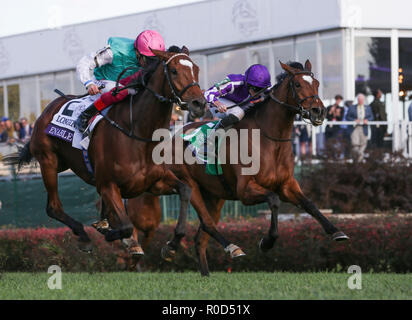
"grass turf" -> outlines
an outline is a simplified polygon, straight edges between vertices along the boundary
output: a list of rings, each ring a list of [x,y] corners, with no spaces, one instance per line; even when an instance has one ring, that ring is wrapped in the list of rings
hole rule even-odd
[[[412,299],[412,274],[362,274],[362,290],[350,290],[347,285],[348,279],[352,274],[340,273],[213,273],[209,278],[204,278],[195,272],[181,273],[72,273],[66,273],[62,272],[62,290],[49,290],[47,282],[51,274],[43,273],[2,273],[0,279],[0,299],[145,299],[150,300],[163,299],[167,300],[206,299],[250,299],[254,300],[281,299]]]

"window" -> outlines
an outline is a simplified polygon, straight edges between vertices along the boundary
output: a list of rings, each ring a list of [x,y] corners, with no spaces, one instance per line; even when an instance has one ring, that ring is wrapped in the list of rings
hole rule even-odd
[[[26,117],[30,123],[35,121],[37,116],[37,107],[38,103],[37,98],[38,100],[36,81],[36,77],[28,77],[20,79],[20,117]]]
[[[399,79],[400,103],[403,110],[402,111],[403,119],[409,120],[408,109],[412,102],[412,63],[411,59],[412,55],[412,38],[399,38]]]
[[[322,67],[322,80],[320,84],[323,88],[322,95],[324,99],[332,99],[338,94],[343,95],[343,65],[342,67],[343,58],[342,37],[332,37],[330,38],[325,38],[320,40],[321,47]]]
[[[300,62],[304,67],[305,62],[309,59],[312,65],[312,73],[313,71],[316,77],[318,76],[315,71],[318,70],[319,66],[317,66],[317,57],[316,42],[313,38],[313,40],[309,40],[299,41],[299,39],[296,43],[296,61]]]
[[[252,64],[261,64],[265,66],[270,70],[270,67],[269,48],[252,48],[250,51],[251,60]]]
[[[20,114],[20,102],[19,85],[17,84],[12,84],[7,86],[8,107],[8,116],[10,120],[15,121],[19,120]]]
[[[362,93],[367,95],[371,94],[373,90],[379,89],[386,93],[391,92],[391,71],[390,48],[390,38],[370,37],[356,37],[355,42],[355,94]]]
[[[205,66],[205,59],[206,57],[202,55],[191,55],[190,57],[195,64],[199,67],[199,83],[201,87],[202,88],[206,88],[208,85],[205,80],[206,67]]]
[[[58,96],[54,93],[54,89],[58,89],[64,93],[67,94],[71,94],[71,73],[69,72],[64,72],[60,73],[56,73],[55,76],[55,81],[53,90],[52,90],[55,95],[56,98]]]
[[[3,117],[4,115],[4,90],[3,86],[0,86],[0,117]]]
[[[41,75],[40,78],[39,82],[40,86],[40,95],[41,111],[43,111],[48,104],[54,99],[56,98],[56,95],[53,90],[54,90],[54,82],[53,75]]]
[[[283,63],[287,63],[289,61],[294,61],[293,45],[291,42],[289,43],[278,43],[273,46],[273,51],[275,70],[275,76],[283,72],[283,70],[280,65],[279,60]]]
[[[391,40],[387,37],[355,37],[355,94],[361,93],[365,94],[367,98],[366,100],[368,104],[373,101],[373,92],[379,88],[383,93],[383,99],[385,103],[388,121],[392,121],[392,111],[391,78],[391,58],[390,54],[391,48]]]
[[[71,94],[78,95],[82,95],[86,93],[86,90],[84,86],[79,79],[78,80],[77,74],[75,70],[74,69],[71,73],[71,75],[74,79],[73,78],[74,88],[74,92]]]
[[[247,51],[246,48],[208,55],[207,60],[208,70],[208,79],[209,83],[206,88],[210,88],[214,84],[222,80],[229,74],[243,74],[248,66]]]

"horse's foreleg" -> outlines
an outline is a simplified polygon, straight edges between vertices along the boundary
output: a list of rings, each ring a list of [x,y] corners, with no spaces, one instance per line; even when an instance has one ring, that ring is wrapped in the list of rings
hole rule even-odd
[[[186,231],[187,218],[189,206],[191,195],[191,188],[186,184],[177,179],[174,174],[169,171],[166,177],[162,182],[162,183],[174,189],[178,192],[180,201],[180,209],[177,224],[175,228],[173,240],[167,242],[166,246],[163,247],[161,253],[162,258],[167,261],[171,261],[175,256],[176,252],[179,247],[181,240],[185,235]]]
[[[209,276],[209,271],[206,253],[206,251],[210,237],[207,233],[203,231],[201,226],[200,226],[197,233],[195,237],[195,245],[196,253],[198,257],[200,271],[202,276]],[[210,214],[216,225],[218,224],[220,218],[221,210],[224,204],[224,200],[217,199],[210,196],[206,194],[205,198],[205,203]]]
[[[209,241],[210,235],[205,232],[202,230],[202,226],[199,226],[199,228],[196,234],[195,239],[195,249],[198,259],[200,272],[202,276],[209,276],[209,271],[206,253],[207,246]]]
[[[221,244],[225,251],[229,253],[232,258],[240,257],[246,255],[237,245],[232,244],[223,237],[218,231],[215,222],[208,212],[206,205],[200,192],[199,188],[196,183],[191,183],[192,190],[191,203],[197,213],[200,220],[202,230],[207,233],[212,237],[220,244]]]
[[[238,189],[237,191],[240,199],[244,204],[253,204],[265,201],[267,202],[271,211],[271,222],[268,234],[262,238],[259,244],[259,248],[264,252],[270,250],[273,246],[278,237],[278,211],[280,202],[279,198],[276,194],[269,190],[263,187],[256,183],[254,179],[247,178],[239,180]]]
[[[83,224],[75,220],[65,213],[61,202],[58,195],[57,157],[53,157],[52,159],[44,159],[40,158],[39,161],[44,184],[48,194],[46,211],[48,216],[61,222],[69,227],[75,235],[79,236],[79,249],[83,251],[90,252],[92,249],[91,241],[84,229]]]
[[[293,178],[282,186],[280,195],[282,200],[289,202],[297,206],[302,208],[313,217],[320,223],[327,234],[331,235],[333,240],[340,241],[349,239],[349,237],[335,227],[318,209],[313,202],[306,198],[301,190],[299,185],[297,181]]]
[[[99,190],[103,201],[107,207],[106,213],[107,212],[110,225],[113,229],[108,230],[105,234],[106,241],[112,241],[125,238],[130,238],[132,234],[133,230],[133,226],[131,222],[126,213],[123,201],[121,197],[120,190],[117,185],[113,184],[100,185]]]
[[[268,234],[262,238],[259,244],[259,248],[264,252],[266,252],[271,249],[274,245],[278,237],[278,211],[280,203],[279,196],[274,193],[269,193],[267,197],[267,202],[271,211],[271,222]]]

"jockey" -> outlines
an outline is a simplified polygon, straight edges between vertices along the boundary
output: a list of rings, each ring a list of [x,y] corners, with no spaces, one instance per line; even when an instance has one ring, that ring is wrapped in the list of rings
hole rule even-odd
[[[133,89],[124,90],[119,92],[116,96],[112,95],[118,75],[126,68],[131,67],[123,75],[119,83],[123,86],[131,82],[138,82],[143,74],[143,70],[157,60],[153,58],[155,56],[150,49],[165,51],[165,44],[163,38],[157,31],[151,30],[145,30],[138,35],[135,41],[130,39],[113,37],[108,39],[108,45],[102,49],[96,52],[82,58],[76,68],[79,79],[84,85],[90,95],[95,95],[102,92],[101,97],[83,111],[75,122],[75,126],[79,131],[83,132],[87,129],[88,121],[100,111],[111,105],[124,99],[130,93],[134,93]],[[99,87],[105,86],[100,92]]]
[[[218,116],[218,112],[225,113],[223,117],[215,127],[215,131],[218,129],[225,129],[239,122],[244,116],[246,111],[264,99],[263,93],[256,97],[257,93],[271,86],[271,77],[268,70],[264,65],[256,64],[249,67],[244,74],[230,74],[222,81],[216,84],[204,93],[204,96],[211,106],[212,114]],[[238,106],[228,109],[229,106],[241,103],[241,102],[245,102],[243,106]],[[249,102],[245,101],[252,98]]]

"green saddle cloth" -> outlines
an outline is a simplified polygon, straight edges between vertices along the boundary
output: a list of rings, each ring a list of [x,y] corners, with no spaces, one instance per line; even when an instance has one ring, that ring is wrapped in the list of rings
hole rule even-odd
[[[193,152],[196,158],[197,158],[206,164],[206,173],[210,175],[220,175],[223,173],[221,165],[218,158],[216,156],[217,152],[212,152],[212,154],[207,152],[207,144],[208,140],[207,137],[214,132],[214,129],[219,121],[213,121],[207,123],[187,134],[181,134],[182,140],[189,142],[189,147]],[[217,151],[219,151],[221,143],[223,137],[219,136],[217,147]]]

